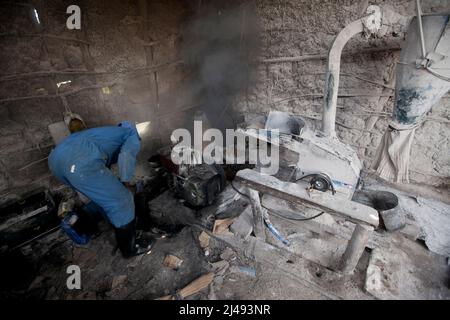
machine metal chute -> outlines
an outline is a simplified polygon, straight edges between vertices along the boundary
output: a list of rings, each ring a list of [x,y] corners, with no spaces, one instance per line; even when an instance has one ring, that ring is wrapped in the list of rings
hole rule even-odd
[[[395,103],[391,121],[380,144],[373,166],[381,177],[387,180],[398,182],[408,182],[409,158],[415,131],[422,122],[424,117],[430,110],[450,89],[450,14],[434,14],[421,16],[420,7],[418,3],[418,16],[414,17],[409,26],[406,40],[402,49],[396,72]]]

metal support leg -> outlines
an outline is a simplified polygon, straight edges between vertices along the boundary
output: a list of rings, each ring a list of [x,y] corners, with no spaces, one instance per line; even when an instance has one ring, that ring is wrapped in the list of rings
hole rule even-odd
[[[349,274],[353,272],[361,256],[374,229],[373,227],[364,225],[358,224],[355,228],[351,237],[349,241],[345,252],[342,257],[341,264],[339,269],[345,274]]]
[[[261,205],[259,194],[256,190],[248,188],[247,191],[248,196],[249,196],[252,208],[253,216],[253,230],[255,234],[256,237],[264,241],[265,241],[265,239],[264,218],[263,220],[264,211]]]

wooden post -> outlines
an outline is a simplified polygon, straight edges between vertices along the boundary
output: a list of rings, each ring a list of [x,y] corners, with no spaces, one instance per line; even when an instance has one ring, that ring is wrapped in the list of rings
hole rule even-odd
[[[346,274],[351,274],[354,270],[362,254],[374,229],[372,226],[357,224],[349,241],[345,252],[342,257],[341,264],[339,269]]]
[[[256,237],[264,241],[265,243],[265,233],[263,215],[264,215],[264,211],[261,205],[260,199],[258,191],[250,188],[247,188],[247,193],[250,199],[253,215],[253,230],[255,234]]]

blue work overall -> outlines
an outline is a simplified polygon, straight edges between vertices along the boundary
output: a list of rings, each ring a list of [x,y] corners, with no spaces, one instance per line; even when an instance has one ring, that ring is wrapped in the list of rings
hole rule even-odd
[[[129,122],[123,122],[117,126],[110,126],[89,129],[72,134],[59,143],[51,153],[48,162],[51,172],[62,182],[83,194],[103,209],[104,213],[111,223],[117,228],[124,226],[131,222],[135,216],[135,207],[132,193],[121,182],[129,182],[134,175],[137,155],[140,149],[140,138],[135,126]],[[118,162],[119,172],[119,179],[110,170],[110,166]]]

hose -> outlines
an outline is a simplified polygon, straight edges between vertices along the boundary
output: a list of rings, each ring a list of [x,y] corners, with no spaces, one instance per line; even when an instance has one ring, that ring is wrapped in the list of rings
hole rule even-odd
[[[316,215],[311,217],[301,218],[288,217],[283,215],[278,212],[273,211],[273,210],[266,207],[261,204],[262,207],[267,210],[268,213],[280,218],[288,220],[297,221],[306,221],[315,219],[324,214],[324,212],[323,211]],[[241,192],[234,186],[233,182],[231,182],[231,185],[234,190],[241,195],[247,198],[248,199],[250,199],[249,196]]]
[[[289,247],[291,244],[287,239],[283,237],[279,231],[275,228],[268,218],[265,218],[264,221],[266,225],[273,235],[280,241],[284,244]]]

